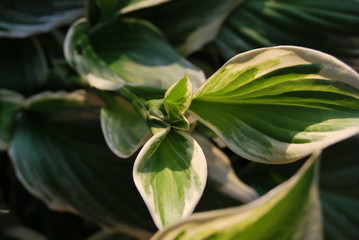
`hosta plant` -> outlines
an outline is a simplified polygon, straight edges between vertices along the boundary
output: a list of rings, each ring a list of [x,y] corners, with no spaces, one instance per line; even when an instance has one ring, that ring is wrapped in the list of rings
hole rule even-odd
[[[30,10],[26,4],[0,3],[0,37],[34,37],[14,40],[1,39],[0,72],[0,147],[5,167],[9,156],[17,178],[31,194],[42,200],[50,209],[74,213],[103,228],[89,239],[304,239],[354,239],[358,237],[358,217],[337,203],[342,201],[355,211],[358,207],[358,195],[354,194],[359,164],[350,158],[336,159],[328,157],[325,148],[359,134],[359,75],[354,69],[335,57],[321,51],[292,45],[302,38],[305,46],[320,48],[319,44],[304,33],[291,36],[290,28],[299,24],[300,19],[319,28],[318,35],[327,41],[321,50],[333,53],[345,60],[345,54],[355,57],[355,46],[328,51],[333,39],[328,37],[330,30],[334,35],[352,32],[355,24],[348,24],[341,28],[332,23],[339,20],[343,23],[359,22],[354,6],[358,3],[346,0],[340,8],[331,0],[324,9],[319,9],[318,1],[294,1],[290,4],[282,1],[180,1],[158,0],[122,1],[87,0],[83,17],[74,21],[83,5],[82,1],[55,0],[45,4],[40,0],[33,0],[39,11]],[[23,239],[21,231],[30,231],[16,222],[1,228],[0,236]],[[12,192],[5,186],[4,197],[0,194],[0,217],[13,216],[12,205],[6,193]],[[34,35],[73,21],[71,27],[44,34]],[[344,216],[337,228],[333,227],[332,218]],[[16,21],[16,14],[29,16],[29,21]],[[355,144],[344,151],[355,157]],[[273,46],[278,42],[286,45]]]

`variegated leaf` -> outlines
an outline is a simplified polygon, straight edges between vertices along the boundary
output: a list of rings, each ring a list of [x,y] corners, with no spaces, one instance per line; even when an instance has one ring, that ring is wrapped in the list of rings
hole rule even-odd
[[[126,101],[119,97],[116,97],[102,91],[101,95],[107,106],[101,110],[101,124],[103,133],[107,143],[111,150],[118,156],[122,158],[126,158],[130,156],[140,148],[150,136],[149,128],[146,123],[136,111],[129,102]]]
[[[165,95],[164,102],[164,107],[169,116],[169,120],[172,126],[173,127],[185,130],[189,130],[189,123],[185,117],[184,118],[184,114],[190,106],[192,99],[192,85],[190,81],[186,75],[180,80],[176,83],[171,86],[167,91]]]
[[[266,163],[283,163],[295,161],[310,154],[317,149],[324,148],[336,142],[354,135],[359,132],[359,75],[352,69],[333,57],[318,51],[305,48],[289,46],[280,46],[254,50],[238,55],[229,61],[219,70],[195,93],[190,110],[197,117],[206,125],[219,135],[226,144],[236,153],[250,160]]]
[[[216,37],[224,21],[231,13],[234,9],[244,2],[243,0],[227,0],[223,1],[211,0],[198,0],[194,2],[191,0],[183,0],[181,1],[172,1],[151,9],[145,12],[145,17],[149,19],[164,32],[165,35],[181,54],[188,55],[198,50]]]
[[[99,89],[110,90],[115,90],[120,88],[125,85],[141,85],[154,86],[162,88],[168,88],[185,74],[187,74],[196,88],[205,80],[204,73],[182,57],[167,43],[165,39],[155,26],[143,20],[119,18],[102,23],[93,29],[89,29],[86,21],[82,19],[77,22],[70,28],[65,41],[65,56],[71,66],[75,68],[87,83]]]
[[[151,214],[154,221],[159,229],[171,224],[175,223],[191,214],[201,196],[206,183],[207,169],[205,157],[200,147],[192,137],[185,133],[165,128],[157,133],[146,143],[136,159],[133,172],[134,181]]]
[[[195,214],[187,219],[166,228],[156,234],[151,240],[203,240],[208,239],[215,240],[234,239],[238,240],[257,239],[266,239],[270,240],[279,239],[306,240],[322,240],[320,207],[318,199],[318,195],[316,169],[316,161],[318,157],[317,151],[302,167],[293,177],[253,202],[237,207]]]
[[[137,191],[132,179],[133,161],[122,161],[110,151],[104,140],[99,119],[99,106],[92,107],[74,100],[74,93],[67,93],[55,93],[52,98],[50,93],[40,95],[29,100],[26,111],[19,118],[9,150],[10,156],[18,178],[28,191],[43,201],[52,209],[59,211],[66,211],[81,215],[102,226],[112,228],[123,224],[132,225],[149,230],[155,228],[149,215],[146,211],[146,207]],[[51,111],[45,111],[45,106],[49,107]]]

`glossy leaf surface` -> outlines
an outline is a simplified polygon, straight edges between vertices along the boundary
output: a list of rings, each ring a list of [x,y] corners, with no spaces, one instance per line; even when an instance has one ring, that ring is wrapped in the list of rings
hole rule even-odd
[[[282,163],[295,161],[315,151],[356,134],[359,130],[359,75],[350,68],[335,58],[320,52],[304,48],[287,46],[265,48],[251,51],[238,55],[229,61],[219,70],[196,92],[190,108],[191,112],[221,137],[224,142],[236,153],[250,160],[268,163]]]
[[[193,138],[186,133],[174,131],[167,128],[158,132],[144,145],[135,162],[133,173],[135,183],[151,214],[154,221],[159,229],[163,227],[174,223],[191,214],[201,196],[206,183],[207,171],[205,157],[200,147]]]
[[[152,25],[148,22],[136,19],[119,19],[106,22],[90,31],[85,20],[81,20],[74,24],[67,35],[65,46],[65,54],[68,61],[80,74],[89,84],[99,89],[110,90],[120,89],[124,84],[154,86],[162,88],[167,88],[180,79],[183,75],[187,74],[196,88],[206,79],[201,71],[179,55],[166,41],[160,32]]]
[[[151,240],[177,239],[178,240],[194,240],[209,239],[214,240],[235,239],[239,240],[244,239],[286,239],[317,240],[322,239],[320,213],[320,207],[318,199],[316,171],[316,161],[319,153],[315,153],[294,176],[284,183],[278,186],[260,198],[249,203],[238,207],[195,214],[189,218],[177,224],[168,227],[157,233]]]

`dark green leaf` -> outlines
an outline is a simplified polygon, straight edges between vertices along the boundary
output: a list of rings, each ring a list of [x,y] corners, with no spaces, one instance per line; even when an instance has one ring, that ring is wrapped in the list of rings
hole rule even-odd
[[[101,125],[107,143],[112,151],[118,156],[124,158],[131,156],[135,152],[143,145],[150,136],[150,130],[145,121],[136,111],[129,102],[127,102],[121,98],[103,92],[101,95],[107,106],[101,110]]]
[[[16,117],[16,113],[19,111],[22,106],[23,102],[23,96],[15,92],[7,90],[0,89],[0,150],[6,150],[11,139],[13,128],[15,124]]]
[[[224,56],[229,59],[236,54],[256,48],[269,46],[282,45],[293,45],[309,47],[321,50],[345,59],[351,60],[358,59],[359,42],[351,37],[359,37],[359,1],[347,0],[340,1],[332,0],[299,0],[286,1],[280,0],[253,0],[246,1],[231,14],[224,24],[215,42]]]
[[[24,0],[18,0],[16,1],[1,1],[0,6],[0,37],[14,37],[21,38],[40,33],[47,32],[61,25],[69,24],[82,14],[84,0],[34,0],[30,1]]]
[[[10,149],[10,153],[17,175],[26,188],[33,194],[44,201],[50,208],[63,211],[69,211],[84,216],[101,225],[111,227],[123,224],[131,224],[140,228],[151,229],[153,226],[145,206],[135,188],[132,178],[132,161],[120,161],[108,148],[103,139],[99,119],[93,118],[92,113],[84,114],[79,111],[79,106],[74,108],[80,114],[73,118],[66,118],[66,121],[47,117],[44,112],[35,114],[30,112],[23,115],[19,121]]]
[[[8,89],[27,94],[32,93],[42,85],[45,83],[48,73],[48,69],[44,52],[39,43],[36,39],[24,39],[20,40],[16,39],[0,39],[0,88]]]

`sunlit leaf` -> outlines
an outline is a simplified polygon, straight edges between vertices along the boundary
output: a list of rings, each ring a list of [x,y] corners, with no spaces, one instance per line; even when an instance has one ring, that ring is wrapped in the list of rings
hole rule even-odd
[[[196,89],[205,79],[203,72],[181,57],[166,41],[160,32],[152,25],[144,20],[132,19],[118,19],[106,22],[89,31],[86,20],[81,20],[75,23],[70,29],[67,35],[65,43],[65,54],[68,61],[90,85],[100,89],[111,90],[120,89],[124,84],[154,86],[163,88],[167,88],[180,79],[183,75],[187,74]]]
[[[111,94],[101,93],[102,97],[106,103],[106,107],[101,110],[101,124],[105,139],[108,145],[115,154],[120,157],[125,158],[130,156],[140,148],[150,136],[149,128],[146,123],[136,111],[129,102],[127,102],[121,98],[110,95]]]
[[[5,0],[0,2],[0,37],[22,38],[39,33],[47,32],[59,26],[71,23],[82,14],[84,2],[83,0],[39,0],[25,1],[27,0],[9,1]]]
[[[228,0],[224,1],[210,0],[198,0],[196,1],[186,0],[180,1],[173,1],[161,5],[148,11],[143,13],[145,17],[149,19],[164,32],[165,35],[181,54],[188,55],[193,52],[200,49],[205,44],[213,40],[216,36],[226,18],[235,8],[244,2],[243,0]]]
[[[272,190],[260,198],[250,203],[238,207],[195,214],[187,219],[166,228],[156,234],[151,240],[163,240],[167,239],[186,240],[203,240],[208,239],[215,240],[234,239],[238,240],[245,239],[266,239],[270,240],[275,239],[318,240],[322,239],[319,201],[318,200],[316,170],[316,161],[319,153],[315,153],[292,178]]]
[[[21,107],[23,102],[23,96],[15,92],[9,90],[1,89],[0,90],[0,150],[6,150],[10,141],[14,125],[15,125],[16,114]]]
[[[346,0],[341,1],[327,0],[324,2],[320,0],[294,0],[290,1],[272,0],[255,0],[253,1],[246,1],[235,10],[228,18],[222,27],[220,32],[215,42],[220,51],[226,58],[230,58],[239,53],[256,48],[287,44],[315,48],[329,53],[350,61],[359,58],[358,50],[359,45],[352,37],[359,37],[359,5],[358,1]]]
[[[83,216],[103,226],[112,227],[124,224],[131,224],[140,228],[152,229],[154,227],[144,204],[133,183],[132,176],[132,161],[122,161],[110,151],[105,142],[102,133],[99,119],[93,117],[92,109],[75,104],[72,108],[77,114],[74,116],[69,114],[69,107],[67,106],[63,109],[57,108],[57,113],[42,111],[32,112],[30,107],[21,117],[13,137],[9,151],[18,177],[28,191],[45,202],[50,208],[60,211],[69,211]],[[64,111],[67,117],[63,119]],[[53,100],[48,97],[49,102]]]
[[[193,138],[186,133],[174,131],[168,128],[156,133],[144,146],[137,158],[134,167],[133,174],[135,183],[151,214],[154,221],[158,228],[172,224],[191,214],[201,196],[206,183],[207,169],[205,157],[200,147]]]
[[[359,140],[356,136],[343,141],[327,148],[323,151],[322,160],[320,166],[319,185],[321,205],[322,207],[325,239],[331,240],[340,239],[358,239],[359,233],[357,226],[359,219],[356,213],[359,208],[359,185],[357,184],[359,180],[359,167],[358,154]],[[256,163],[251,163],[250,167],[239,174],[240,176],[256,189],[262,193],[269,191],[272,188],[288,179],[291,173],[295,172],[299,167],[300,161],[293,164],[279,165],[268,165]]]
[[[39,43],[36,39],[32,39],[0,39],[0,88],[8,89],[28,94],[33,92],[46,82],[48,71],[45,55]]]
[[[228,147],[241,156],[250,160],[267,163],[282,163],[295,161],[308,155],[317,149],[321,149],[358,133],[359,129],[359,75],[349,67],[333,57],[317,51],[298,47],[283,46],[277,47],[260,49],[237,55],[216,72],[195,94],[190,109],[193,114],[221,137]]]
[[[226,154],[224,153],[207,139],[199,134],[195,134],[194,137],[201,147],[205,155],[207,161],[208,169],[208,178],[213,181],[215,186],[221,191],[226,194],[244,203],[249,202],[259,197],[256,191],[248,185],[240,180],[236,175]]]

